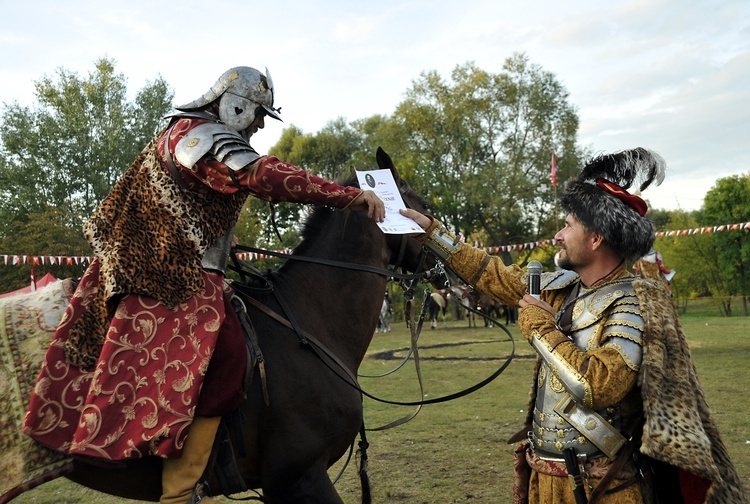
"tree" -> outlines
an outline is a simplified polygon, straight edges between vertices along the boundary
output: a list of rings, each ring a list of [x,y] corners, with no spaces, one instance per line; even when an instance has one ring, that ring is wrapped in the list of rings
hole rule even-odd
[[[284,130],[279,141],[270,149],[269,153],[283,160],[329,180],[343,182],[352,175],[351,169],[368,169],[374,165],[376,148],[380,145],[376,139],[388,119],[381,116],[374,116],[368,119],[348,123],[341,117],[328,122],[320,131],[314,134],[306,134],[293,125]],[[293,203],[283,203],[275,205],[269,210],[268,204],[251,198],[246,205],[240,222],[242,228],[259,234],[238,235],[243,243],[253,243],[262,247],[289,245],[295,240],[296,225],[305,214],[306,210]],[[282,238],[278,240],[275,234],[277,229]]]
[[[726,286],[726,294],[730,296],[742,295],[743,315],[748,316],[748,296],[750,296],[750,237],[747,230],[738,229],[736,230],[725,230],[714,234],[719,260],[719,270]],[[714,187],[705,195],[703,209],[699,213],[702,224],[731,224],[750,221],[750,174],[738,175],[717,180]],[[727,299],[726,314],[731,316],[731,298]]]
[[[0,173],[0,212],[6,216],[42,212],[48,207],[67,207],[83,216],[89,215],[157,131],[163,118],[171,108],[173,93],[160,77],[137,93],[134,104],[126,101],[126,78],[121,74],[116,74],[113,60],[101,59],[95,63],[95,71],[83,78],[62,68],[57,70],[57,81],[45,76],[35,83],[35,94],[39,104],[35,108],[23,107],[16,103],[4,105],[0,133],[2,139]]]
[[[674,297],[687,299],[717,294],[725,291],[721,277],[716,274],[718,270],[718,255],[713,237],[709,234],[673,235],[656,238],[654,248],[662,254],[666,266],[677,271],[671,282]],[[670,211],[668,215],[668,221],[656,229],[665,230],[695,229],[698,225],[695,214],[683,211]]]
[[[82,224],[161,126],[164,116],[171,110],[173,93],[160,76],[137,93],[133,102],[127,101],[126,77],[115,72],[115,61],[104,58],[95,62],[95,70],[84,78],[62,68],[57,70],[55,79],[45,76],[35,83],[35,107],[23,107],[17,103],[3,104],[0,126],[0,250],[5,253],[35,255],[89,255],[81,230]],[[28,272],[13,272],[11,267],[0,270],[0,282],[8,289],[28,283]]]
[[[578,121],[574,108],[567,103],[567,92],[553,75],[530,63],[524,55],[516,55],[506,61],[501,74],[493,75],[469,63],[453,70],[451,82],[444,82],[436,72],[426,72],[416,81],[392,116],[378,115],[348,123],[342,118],[331,121],[317,134],[305,134],[294,126],[286,129],[270,153],[327,178],[341,178],[352,167],[366,169],[372,165],[375,150],[380,145],[391,154],[402,175],[427,196],[432,212],[450,227],[490,246],[549,238],[555,233],[555,193],[550,181],[551,151],[556,152],[560,182],[577,169],[584,154],[575,144]],[[277,205],[277,222],[283,234],[293,228],[300,216],[298,209]],[[258,211],[253,217],[267,222],[268,211],[256,202],[250,202]]]
[[[293,125],[284,130],[279,141],[269,150],[269,154],[273,155],[284,161],[300,167],[309,172],[329,180],[342,181],[349,176],[354,152],[362,149],[361,137],[343,117],[328,122],[317,134],[306,134]],[[239,236],[241,241],[263,247],[288,246],[294,241],[298,223],[304,216],[307,210],[294,203],[279,203],[269,208],[269,204],[251,197],[246,204],[242,222],[254,221],[256,225],[249,228],[261,233],[254,236]],[[281,237],[280,241],[276,235],[277,231]]]
[[[0,250],[12,253],[32,253],[35,257],[78,256],[90,256],[90,248],[81,231],[71,233],[72,223],[80,220],[80,216],[64,208],[49,207],[45,211],[15,218],[5,224],[5,236],[0,239]],[[28,285],[33,261],[29,257],[26,264],[6,266],[0,269],[0,283],[3,287],[3,292],[11,291]],[[42,272],[48,272],[59,278],[80,277],[85,269],[86,263],[76,263],[68,264],[64,261],[53,264],[40,262],[35,268],[38,277],[42,277]]]
[[[554,230],[554,191],[550,181],[551,151],[555,151],[558,162],[558,177],[561,181],[578,166],[582,155],[575,145],[578,120],[574,107],[567,103],[568,93],[552,74],[529,62],[527,56],[517,54],[505,61],[502,73],[494,75],[480,69],[471,63],[456,67],[451,74],[452,82],[444,82],[435,71],[423,73],[408,92],[406,100],[397,107],[394,118],[409,135],[407,143],[415,163],[416,183],[426,188],[431,206],[442,221],[456,231],[474,233],[488,245],[500,245],[549,237]]]

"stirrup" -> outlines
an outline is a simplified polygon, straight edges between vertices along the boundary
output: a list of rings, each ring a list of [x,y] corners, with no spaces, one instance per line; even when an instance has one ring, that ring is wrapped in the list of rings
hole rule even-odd
[[[207,481],[198,481],[195,486],[193,490],[192,494],[190,498],[187,502],[187,504],[198,504],[206,499],[207,502],[208,500],[210,488]]]

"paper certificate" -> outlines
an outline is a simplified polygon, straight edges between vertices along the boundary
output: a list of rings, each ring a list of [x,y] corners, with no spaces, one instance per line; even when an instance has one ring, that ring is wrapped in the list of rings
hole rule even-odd
[[[385,208],[385,218],[384,222],[378,224],[383,232],[389,234],[396,234],[419,233],[424,232],[422,228],[411,219],[404,216],[399,213],[399,209],[406,209],[406,207],[390,170],[384,169],[378,169],[380,170],[356,171],[357,176],[360,186],[364,190],[371,190],[384,202]]]

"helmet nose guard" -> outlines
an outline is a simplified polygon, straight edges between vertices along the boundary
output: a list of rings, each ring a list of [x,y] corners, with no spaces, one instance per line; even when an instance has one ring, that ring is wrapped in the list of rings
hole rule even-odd
[[[273,82],[267,68],[265,75],[256,69],[242,66],[232,68],[225,72],[208,92],[196,100],[187,104],[176,107],[178,110],[187,111],[199,109],[208,105],[218,100],[220,120],[229,127],[237,131],[243,131],[253,122],[256,116],[256,108],[262,107],[266,114],[280,121],[279,109],[273,107]]]

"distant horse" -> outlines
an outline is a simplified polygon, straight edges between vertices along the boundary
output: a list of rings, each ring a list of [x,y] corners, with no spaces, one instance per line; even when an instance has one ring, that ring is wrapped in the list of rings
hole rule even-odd
[[[430,294],[426,301],[427,305],[428,321],[429,319],[431,329],[436,329],[438,325],[438,318],[441,314],[444,328],[447,328],[446,313],[448,305],[448,298],[451,292],[447,289],[438,289]]]
[[[382,293],[386,290],[387,274],[383,270],[390,264],[411,271],[420,270],[425,252],[417,240],[408,235],[385,234],[365,212],[349,209],[339,210],[318,206],[308,217],[302,231],[302,238],[293,255],[282,267],[267,276],[274,292],[261,289],[251,295],[238,293],[245,303],[256,331],[265,366],[265,381],[256,366],[247,398],[240,408],[241,432],[229,431],[237,456],[237,466],[248,488],[262,489],[263,501],[271,503],[343,503],[326,471],[346,453],[363,425],[362,395],[356,387],[357,371],[374,334],[382,306]],[[154,457],[126,461],[124,470],[76,459],[69,478],[81,484],[109,494],[140,500],[158,500],[161,492],[161,460]],[[378,149],[376,157],[380,169],[390,169],[408,207],[425,212],[427,204],[400,177],[390,158],[382,149]],[[210,494],[221,493],[223,487],[215,475],[209,478]],[[365,474],[363,478],[363,502],[370,501]],[[435,265],[434,257],[428,255],[426,268]],[[287,325],[297,325],[304,334],[299,335]],[[331,264],[348,264],[352,269]],[[264,385],[269,401],[264,400]]]
[[[476,300],[476,308],[484,318],[484,327],[490,327],[494,325],[493,320],[499,320],[504,314],[506,317],[506,325],[508,325],[509,317],[508,307],[505,306],[495,299],[485,294],[480,294]]]
[[[451,287],[451,295],[456,297],[455,298],[465,310],[469,328],[476,327],[476,314],[475,312],[479,294],[468,286],[462,285]]]
[[[391,328],[391,324],[392,312],[391,304],[388,296],[385,296],[383,300],[382,306],[380,312],[377,329],[380,332],[390,332]]]

